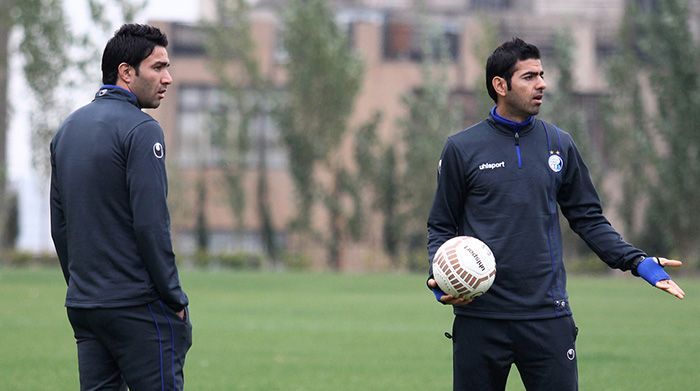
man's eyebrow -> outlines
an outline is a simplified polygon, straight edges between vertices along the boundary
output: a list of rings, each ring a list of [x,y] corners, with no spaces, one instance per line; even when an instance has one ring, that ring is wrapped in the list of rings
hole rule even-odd
[[[529,76],[533,76],[537,75],[542,76],[544,75],[544,71],[538,71],[540,72],[534,71],[530,71],[523,73],[522,77]]]
[[[164,66],[168,67],[170,66],[170,62],[166,61],[158,61],[153,64],[153,67]]]

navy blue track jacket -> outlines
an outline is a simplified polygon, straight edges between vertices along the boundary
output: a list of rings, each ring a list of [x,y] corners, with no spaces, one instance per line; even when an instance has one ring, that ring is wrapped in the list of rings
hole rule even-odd
[[[441,155],[436,193],[428,221],[428,251],[431,264],[430,273],[432,277],[432,260],[438,248],[450,238],[461,235],[473,236],[486,243],[495,255],[497,271],[495,282],[487,293],[465,306],[454,306],[454,314],[495,319],[542,319],[571,315],[566,288],[566,278],[563,261],[562,241],[557,204],[572,228],[604,262],[614,269],[629,270],[635,260],[646,254],[624,241],[603,215],[601,204],[586,167],[570,135],[543,121],[536,119],[522,128],[507,126],[491,117],[448,138]]]
[[[136,306],[160,299],[173,309],[180,310],[188,304],[188,298],[181,288],[170,236],[170,219],[166,202],[167,182],[165,163],[164,135],[160,125],[149,115],[141,111],[135,96],[130,92],[115,86],[102,86],[91,103],[75,111],[62,124],[50,145],[52,170],[50,195],[52,236],[67,285],[66,306],[76,308],[102,308]]]

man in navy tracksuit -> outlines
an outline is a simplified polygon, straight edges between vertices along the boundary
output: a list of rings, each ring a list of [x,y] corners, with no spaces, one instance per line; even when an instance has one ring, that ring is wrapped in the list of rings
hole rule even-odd
[[[121,27],[106,45],[102,60],[103,84],[92,102],[71,114],[63,123],[51,143],[51,216],[52,236],[67,285],[66,306],[77,344],[81,390],[124,390],[139,391],[183,389],[183,369],[186,353],[191,345],[192,332],[187,309],[188,298],[181,288],[171,243],[169,214],[166,202],[167,188],[164,135],[159,123],[140,109],[158,107],[172,81],[168,70],[167,39],[157,27],[129,24]]]
[[[504,390],[511,365],[516,364],[527,390],[578,390],[575,342],[577,332],[569,305],[557,205],[561,208],[571,227],[603,261],[613,268],[629,271],[682,300],[684,293],[664,271],[663,266],[681,266],[679,261],[651,257],[624,241],[602,214],[601,204],[586,167],[570,135],[535,117],[542,102],[545,85],[539,49],[516,38],[496,48],[486,63],[486,82],[489,93],[496,104],[487,119],[448,138],[441,156],[436,193],[428,221],[428,250],[431,266],[428,284],[440,302],[454,305],[453,344],[453,390]],[[495,255],[497,271],[495,282],[488,292],[471,302],[448,295],[439,290],[432,276],[432,260],[438,248],[448,239],[461,235],[473,236],[486,243]]]

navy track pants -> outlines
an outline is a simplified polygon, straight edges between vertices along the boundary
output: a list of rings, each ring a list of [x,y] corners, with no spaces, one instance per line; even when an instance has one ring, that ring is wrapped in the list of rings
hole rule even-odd
[[[453,349],[453,391],[504,391],[507,379],[512,363],[516,365],[524,385],[528,391],[578,391],[578,378],[575,343],[578,330],[571,316],[550,319],[532,320],[499,320],[468,317],[457,315],[454,320],[452,333]]]
[[[185,320],[180,319],[175,311],[159,300],[145,305],[131,307],[90,309],[68,308],[67,313],[74,332],[77,345],[80,386],[81,391],[124,391],[128,385],[130,391],[160,391],[180,390],[184,389],[184,379],[183,370],[186,354],[192,343],[192,327],[189,317],[189,309]]]

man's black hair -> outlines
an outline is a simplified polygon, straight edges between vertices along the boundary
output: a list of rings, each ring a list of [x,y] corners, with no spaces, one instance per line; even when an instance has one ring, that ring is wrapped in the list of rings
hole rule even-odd
[[[489,57],[486,64],[486,85],[489,95],[493,101],[497,103],[497,95],[492,84],[493,77],[503,77],[507,83],[508,90],[511,90],[511,80],[517,62],[532,59],[540,59],[540,54],[539,50],[535,45],[529,44],[515,36],[513,39],[504,43],[496,49]]]
[[[142,61],[151,54],[156,46],[167,47],[168,43],[167,36],[156,27],[142,24],[124,24],[107,43],[103,53],[101,66],[102,72],[102,80],[103,84],[116,84],[119,64],[126,63],[135,68],[137,76],[139,73],[139,66]]]

